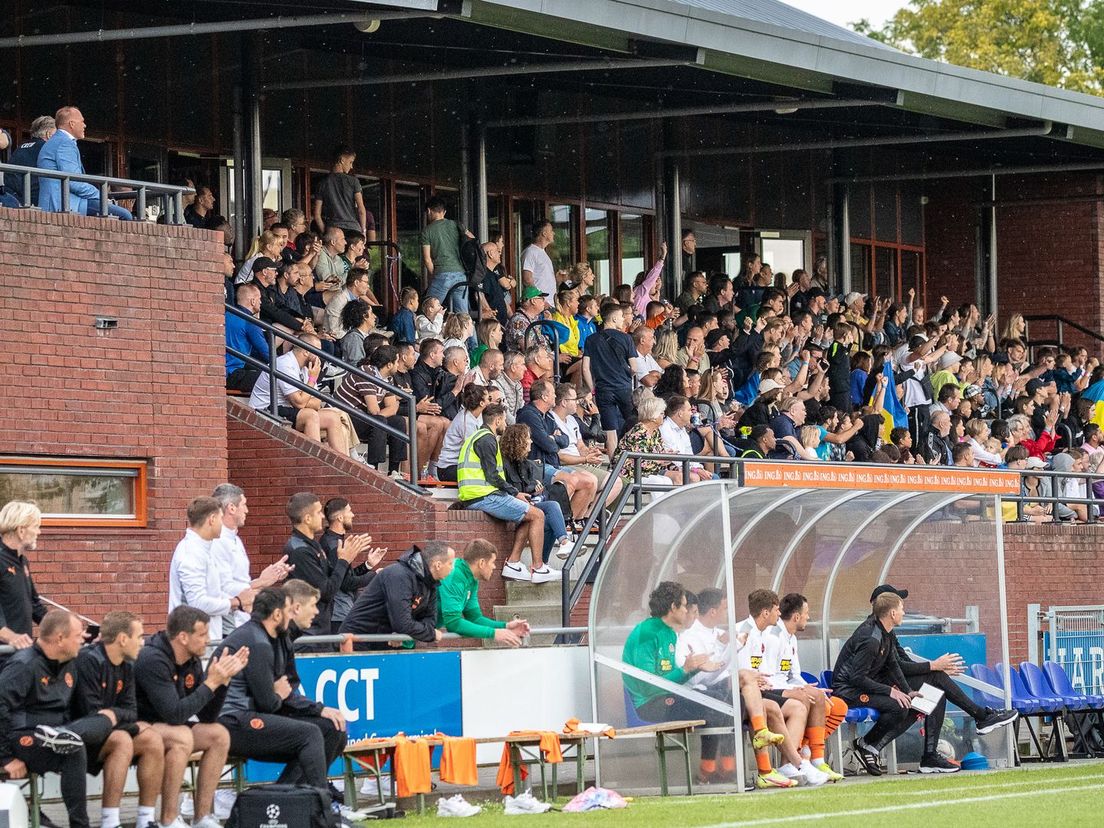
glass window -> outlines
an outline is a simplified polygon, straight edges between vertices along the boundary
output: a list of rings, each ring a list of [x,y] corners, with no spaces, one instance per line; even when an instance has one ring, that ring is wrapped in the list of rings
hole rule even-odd
[[[851,290],[868,294],[871,290],[871,246],[867,244],[862,244],[851,242]]]
[[[621,283],[634,283],[637,275],[642,271],[647,269],[645,265],[645,236],[644,217],[638,214],[621,213],[619,217],[621,250]]]
[[[875,284],[874,293],[880,296],[888,296],[896,298],[897,294],[897,248],[877,247],[875,257]]]
[[[59,525],[146,526],[146,463],[139,461],[113,461],[49,460],[38,458],[0,457],[0,503],[16,500],[35,501],[42,511],[45,525]]]
[[[577,241],[577,223],[578,207],[571,205],[552,205],[547,208],[547,217],[553,224],[554,234],[554,241],[547,251],[557,271],[569,268],[575,263],[575,252],[578,248]]]
[[[740,252],[725,252],[723,255],[724,268],[723,272],[727,273],[730,277],[734,277],[741,272],[742,266],[742,258]]]
[[[596,277],[594,289],[596,294],[609,294],[612,285],[611,260],[610,215],[608,211],[588,208],[585,212],[586,224],[586,242],[587,258]]]
[[[421,239],[424,217],[423,196],[421,188],[416,185],[398,184],[395,192],[396,216],[395,240],[399,247],[402,259],[399,287],[416,287],[421,295],[424,291]]]
[[[794,270],[805,268],[805,244],[803,240],[797,239],[769,238],[761,238],[762,262],[771,265],[774,273],[785,273],[788,277]]]

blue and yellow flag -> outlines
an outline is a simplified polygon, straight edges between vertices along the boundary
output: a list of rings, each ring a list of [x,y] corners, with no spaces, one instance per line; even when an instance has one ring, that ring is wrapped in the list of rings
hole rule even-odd
[[[887,378],[887,384],[884,396],[882,413],[883,423],[880,434],[881,438],[884,443],[890,442],[890,434],[895,427],[908,427],[908,414],[897,396],[895,383],[892,368],[889,362],[884,362],[881,374]],[[876,398],[876,390],[868,402],[873,405]],[[1104,381],[1100,384],[1104,387]]]
[[[1088,400],[1092,402],[1093,406],[1090,413],[1089,421],[1097,424],[1104,429],[1104,380],[1101,380],[1087,387],[1081,394],[1082,399]]]

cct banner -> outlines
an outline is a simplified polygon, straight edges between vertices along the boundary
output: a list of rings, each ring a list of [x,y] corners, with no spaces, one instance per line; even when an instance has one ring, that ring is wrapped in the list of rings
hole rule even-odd
[[[461,664],[459,652],[428,652],[424,653],[296,656],[296,664],[301,680],[301,693],[341,712],[347,721],[349,741],[375,735],[388,737],[400,732],[410,735],[421,735],[438,731],[452,735],[462,735]],[[247,777],[252,782],[275,780],[282,766],[270,763],[248,762]],[[340,768],[335,764],[330,773],[341,773]]]
[[[971,494],[1019,495],[1019,477],[1013,472],[979,469],[913,466],[900,466],[893,468],[847,464],[821,464],[810,462],[767,462],[746,462],[743,466],[743,483],[747,486],[804,488],[829,488],[945,492],[961,492]]]

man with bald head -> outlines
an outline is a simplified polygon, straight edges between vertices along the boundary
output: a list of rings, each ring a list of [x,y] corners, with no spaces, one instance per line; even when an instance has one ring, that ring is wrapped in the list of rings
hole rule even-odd
[[[58,110],[55,116],[56,132],[42,147],[38,159],[38,166],[43,169],[80,174],[85,173],[77,142],[85,137],[86,124],[79,109],[67,106]],[[87,182],[70,181],[68,187],[69,197],[68,212],[85,215],[99,215],[101,209],[99,188]],[[43,177],[39,183],[38,207],[44,211],[57,212],[64,211],[60,180]],[[107,204],[108,215],[124,220],[133,220],[130,212],[113,204]]]

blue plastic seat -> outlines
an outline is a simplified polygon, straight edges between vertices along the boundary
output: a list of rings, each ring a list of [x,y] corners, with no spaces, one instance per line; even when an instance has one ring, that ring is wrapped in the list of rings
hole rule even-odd
[[[1099,709],[1104,708],[1104,695],[1089,694],[1074,688],[1065,669],[1058,663],[1048,661],[1043,664],[1043,671],[1056,695],[1064,697],[1073,696],[1080,696],[1086,700],[1088,704],[1087,709]]]
[[[643,720],[639,715],[633,703],[632,698],[627,688],[624,688],[624,698],[626,717],[626,727],[637,727],[650,725],[656,723],[649,721]]]
[[[1061,714],[1064,709],[1064,705],[1061,699],[1055,695],[1046,694],[1039,696],[1029,690],[1018,670],[1014,667],[1010,667],[1011,689],[1014,705],[1017,698],[1037,704],[1036,712],[1055,714]],[[1003,674],[1003,663],[999,663],[994,667],[998,675]]]
[[[999,676],[994,675],[994,670],[983,664],[971,664],[968,672],[973,678],[994,686],[1004,688]],[[1004,699],[982,690],[976,688],[973,692],[977,703],[982,706],[997,709],[1004,709]]]
[[[858,723],[874,721],[878,720],[878,711],[872,708],[862,707],[849,707],[845,720],[847,723]],[[833,670],[826,670],[821,673],[821,687],[830,688],[832,687]]]
[[[1067,694],[1059,692],[1054,688],[1038,665],[1028,661],[1020,662],[1020,674],[1028,691],[1036,697],[1053,697],[1059,699],[1066,709],[1072,711],[1087,710],[1090,706],[1089,700],[1082,695],[1075,692]]]
[[[802,678],[809,684],[816,686],[821,686],[818,678],[814,674],[803,671],[801,673]]]

